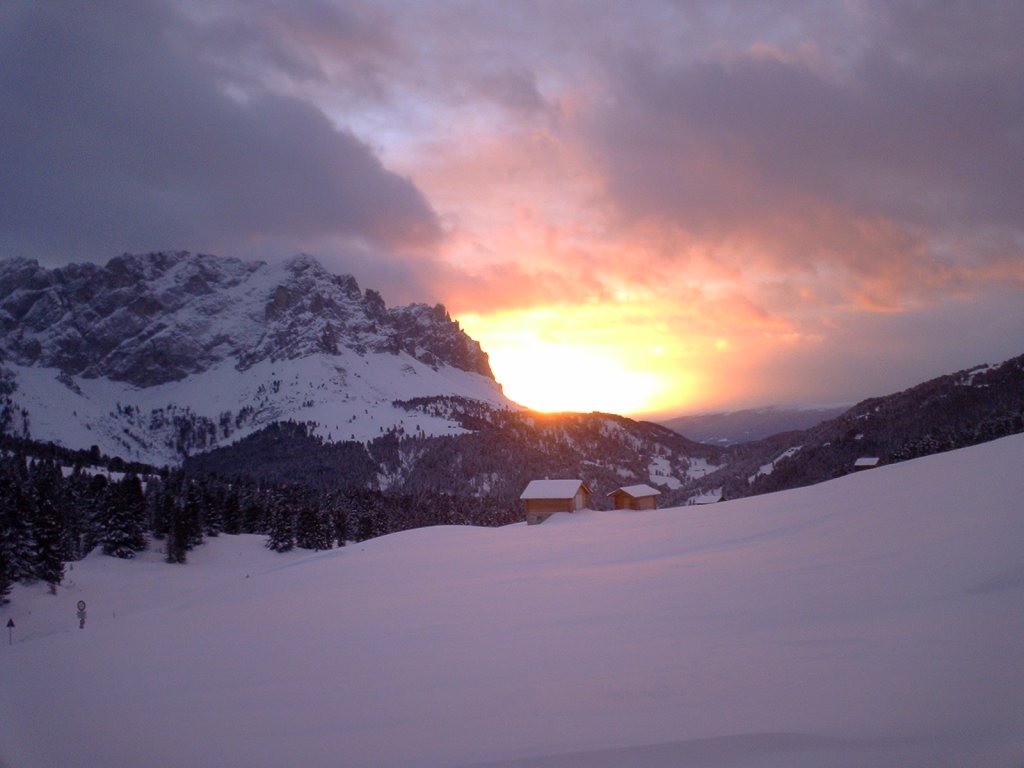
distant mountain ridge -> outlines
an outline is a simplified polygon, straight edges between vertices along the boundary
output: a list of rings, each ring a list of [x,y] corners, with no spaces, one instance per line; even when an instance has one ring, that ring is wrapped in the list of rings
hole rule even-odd
[[[301,255],[276,265],[183,252],[117,256],[105,265],[77,264],[50,270],[24,258],[0,262],[0,352],[7,363],[55,368],[68,375],[124,381],[142,388],[179,380],[228,360],[243,371],[264,360],[295,359],[318,353],[333,355],[345,348],[360,352],[403,352],[428,365],[445,365],[493,378],[486,353],[451,320],[442,305],[415,304],[389,309],[375,290],[361,291],[353,276],[329,274],[313,257]]]
[[[838,416],[849,408],[850,404],[836,406],[803,408],[774,406],[726,412],[703,413],[677,417],[660,422],[667,427],[695,441],[723,446],[729,446],[762,439],[784,432],[807,429]]]
[[[717,487],[726,498],[756,495],[812,484],[851,473],[858,458],[873,457],[886,464],[976,444],[1024,431],[1024,354],[993,365],[981,365],[933,379],[900,392],[862,401],[835,418],[811,428],[776,435],[763,440],[734,446],[726,451],[723,466],[697,483],[704,492]]]

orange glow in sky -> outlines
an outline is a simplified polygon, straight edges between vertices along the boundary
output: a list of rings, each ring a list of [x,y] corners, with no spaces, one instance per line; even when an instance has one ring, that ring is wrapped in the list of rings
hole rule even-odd
[[[1024,3],[889,3],[873,0],[816,4],[681,2],[595,3],[407,2],[389,0],[307,3],[203,3],[167,1],[156,12],[124,14],[113,4],[7,3],[1,6],[0,71],[19,87],[1,88],[0,144],[4,151],[0,209],[0,256],[34,258],[49,266],[171,249],[275,262],[305,252],[381,294],[389,304],[440,303],[480,342],[509,397],[533,409],[618,412],[646,418],[704,409],[847,402],[900,390],[944,373],[1020,355],[1024,332],[1024,99]],[[187,126],[167,115],[191,115]]]
[[[687,401],[694,391],[694,377],[666,351],[673,340],[647,336],[617,317],[623,311],[612,304],[507,311],[488,315],[466,314],[458,318],[463,327],[489,353],[492,369],[510,399],[532,409],[550,412],[581,412],[598,411],[623,414],[633,414],[657,411]]]

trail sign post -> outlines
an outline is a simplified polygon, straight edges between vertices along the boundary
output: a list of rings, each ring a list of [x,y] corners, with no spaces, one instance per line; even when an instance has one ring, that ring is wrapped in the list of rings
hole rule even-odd
[[[84,629],[84,626],[86,618],[86,604],[84,600],[79,600],[77,604],[77,617],[79,620],[79,625],[80,629]]]
[[[9,645],[13,643],[13,629],[15,626],[13,619],[9,619],[6,625],[9,631]]]

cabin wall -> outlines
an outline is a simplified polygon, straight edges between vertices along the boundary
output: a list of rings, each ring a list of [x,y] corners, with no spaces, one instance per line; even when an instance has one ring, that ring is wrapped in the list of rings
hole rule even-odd
[[[617,493],[612,497],[614,501],[614,508],[618,510],[646,510],[655,509],[657,505],[655,496],[648,496],[636,498],[632,497],[625,493]]]
[[[525,515],[527,523],[532,525],[541,523],[553,514],[559,512],[572,512],[588,508],[590,504],[590,496],[582,488],[572,499],[530,499],[524,500]]]
[[[538,513],[570,512],[575,509],[575,499],[528,499],[524,501],[526,514],[533,512]]]
[[[657,498],[654,496],[647,496],[645,497],[641,497],[633,500],[632,508],[638,510],[649,510],[657,508]]]

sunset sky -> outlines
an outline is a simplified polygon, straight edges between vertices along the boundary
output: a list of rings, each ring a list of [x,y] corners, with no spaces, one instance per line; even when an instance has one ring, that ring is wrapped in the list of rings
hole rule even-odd
[[[1024,2],[730,2],[421,1],[0,3],[0,258],[27,256],[49,266],[75,261],[105,262],[117,253],[173,249],[276,261],[303,251],[381,291],[388,303],[441,302],[484,347],[507,394],[528,407],[657,415],[775,403],[835,404],[893,392],[939,374],[1024,353]]]

